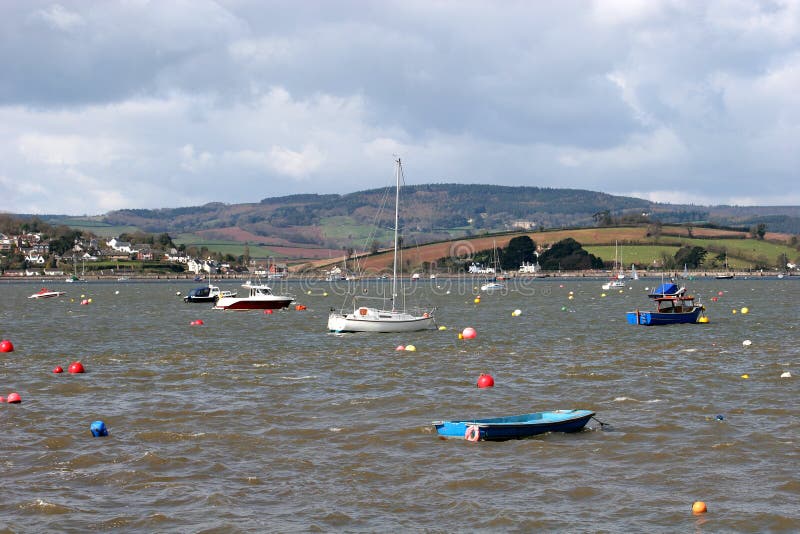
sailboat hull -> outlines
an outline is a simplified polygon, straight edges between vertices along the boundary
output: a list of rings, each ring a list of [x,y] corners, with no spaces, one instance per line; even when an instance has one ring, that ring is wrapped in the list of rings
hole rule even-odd
[[[425,316],[417,317],[407,313],[397,312],[379,312],[362,316],[356,312],[352,314],[334,313],[330,314],[328,321],[328,329],[333,332],[368,332],[379,333],[410,332],[430,329],[435,327],[435,322],[432,316]]]

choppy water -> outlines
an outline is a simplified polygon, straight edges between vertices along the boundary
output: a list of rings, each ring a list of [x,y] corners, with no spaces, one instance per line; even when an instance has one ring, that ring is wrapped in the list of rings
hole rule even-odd
[[[623,313],[648,306],[645,289],[661,281],[639,280],[632,289],[602,297],[601,281],[535,281],[502,295],[485,295],[476,306],[471,285],[436,289],[425,283],[416,292],[438,306],[438,322],[449,330],[399,334],[330,335],[325,329],[328,310],[343,303],[335,288],[318,283],[310,297],[306,285],[284,285],[308,310],[273,313],[212,311],[209,305],[185,304],[175,293],[197,285],[189,282],[48,284],[69,292],[64,299],[37,301],[27,299],[42,283],[0,283],[0,338],[12,339],[16,352],[0,355],[0,396],[19,391],[22,405],[0,405],[2,436],[0,532],[118,530],[135,531],[448,531],[464,530],[608,532],[784,532],[800,530],[800,455],[798,415],[800,280],[701,280],[688,283],[708,309],[710,325],[628,326]],[[581,434],[550,434],[523,441],[480,443],[438,439],[430,424],[432,420],[477,416],[486,417],[560,408],[592,408],[614,431],[601,431],[597,422]],[[81,359],[88,373],[53,375],[51,369]],[[112,432],[109,438],[92,438],[88,427],[96,419],[104,420]],[[474,386],[480,373],[492,373],[497,386],[482,390]],[[457,333],[468,325],[478,329],[478,339],[458,341]],[[690,505],[698,499],[708,503],[709,513],[693,517]],[[395,352],[398,343],[415,345],[418,352]],[[81,295],[93,301],[81,307]],[[731,313],[747,306],[749,314]]]

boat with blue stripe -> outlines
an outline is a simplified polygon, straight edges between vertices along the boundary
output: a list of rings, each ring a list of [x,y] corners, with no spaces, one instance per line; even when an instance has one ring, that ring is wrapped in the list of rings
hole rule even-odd
[[[538,412],[502,417],[445,421],[435,421],[433,424],[439,436],[443,438],[465,439],[469,441],[503,441],[515,439],[523,439],[550,432],[576,432],[582,430],[595,413],[589,410],[573,409]]]

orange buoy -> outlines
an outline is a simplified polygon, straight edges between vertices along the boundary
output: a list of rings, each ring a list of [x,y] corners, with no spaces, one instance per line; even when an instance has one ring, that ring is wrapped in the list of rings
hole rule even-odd
[[[7,402],[10,403],[16,404],[21,403],[21,397],[18,393],[14,392],[8,395]]]
[[[485,388],[494,386],[494,380],[492,376],[487,374],[481,374],[478,379],[477,384],[477,388]]]
[[[68,372],[73,374],[77,374],[84,373],[85,371],[84,367],[80,361],[76,361],[71,364],[68,368]]]
[[[63,373],[63,369],[61,366],[57,366],[53,369],[53,373],[57,374],[62,373]]]
[[[693,514],[697,515],[699,514],[706,513],[707,512],[707,508],[706,504],[702,501],[695,501],[692,506],[692,510]]]
[[[0,341],[0,352],[7,353],[12,352],[14,351],[14,347],[11,341],[6,339],[3,339],[5,340]]]

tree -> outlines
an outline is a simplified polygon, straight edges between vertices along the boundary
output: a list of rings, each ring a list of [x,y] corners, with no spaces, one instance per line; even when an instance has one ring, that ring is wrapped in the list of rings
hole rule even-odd
[[[689,246],[683,246],[675,254],[674,259],[675,265],[686,265],[687,267],[698,268],[703,262],[708,252],[704,248],[697,246],[691,247]]]
[[[553,245],[552,247],[539,256],[539,262],[543,269],[548,270],[562,269],[567,270],[592,269],[598,269],[603,267],[603,263],[601,259],[589,253],[582,248],[581,244],[572,238],[567,238]]]
[[[534,241],[527,235],[523,235],[511,239],[506,247],[500,252],[500,265],[503,270],[517,270],[524,263],[533,263],[535,259],[536,245]]]
[[[658,220],[654,220],[649,226],[648,224],[647,233],[648,237],[653,237],[656,239],[660,238],[662,233],[662,223]]]
[[[767,226],[765,223],[759,223],[750,227],[750,236],[759,240],[763,240],[766,232]]]
[[[610,210],[606,209],[597,212],[593,214],[593,218],[598,225],[599,226],[611,226],[613,223],[613,219],[611,215]]]

